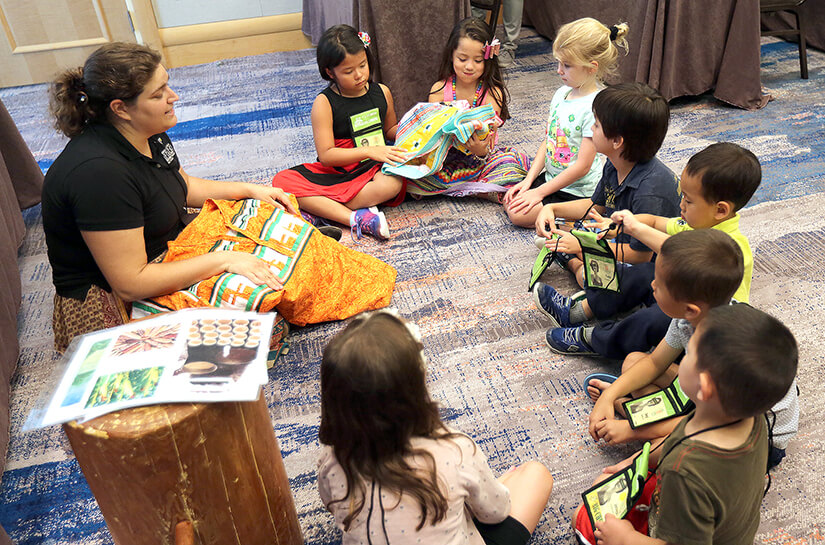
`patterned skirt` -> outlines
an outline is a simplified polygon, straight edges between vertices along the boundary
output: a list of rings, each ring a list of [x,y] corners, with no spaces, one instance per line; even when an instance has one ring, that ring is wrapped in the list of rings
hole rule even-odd
[[[72,298],[65,297],[55,294],[54,301],[53,323],[55,349],[60,353],[64,352],[74,337],[88,333],[128,323],[131,304],[126,303],[113,293],[109,292],[98,286],[92,284],[83,301]]]

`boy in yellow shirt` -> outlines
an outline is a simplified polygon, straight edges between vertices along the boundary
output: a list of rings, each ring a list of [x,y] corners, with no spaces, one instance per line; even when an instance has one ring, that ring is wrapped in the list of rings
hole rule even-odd
[[[596,355],[623,360],[630,352],[647,351],[662,341],[671,319],[656,305],[650,285],[653,279],[655,266],[652,262],[633,265],[619,264],[620,293],[587,287],[584,300],[574,301],[557,293],[552,287],[537,282],[533,295],[541,308],[558,326],[547,331],[546,340],[551,349],[562,354]],[[748,302],[753,262],[752,254],[746,237],[740,232],[738,211],[747,204],[761,182],[761,166],[753,153],[733,143],[716,143],[695,154],[687,163],[681,178],[681,218],[667,218],[644,214],[635,215],[627,211],[616,211],[610,219],[621,226],[623,231],[657,252],[668,236],[684,230],[714,228],[731,236],[741,248],[745,266],[742,284],[733,296],[737,301]],[[610,320],[617,315],[640,306],[644,307],[622,320]],[[602,321],[591,327],[579,324],[596,318]]]

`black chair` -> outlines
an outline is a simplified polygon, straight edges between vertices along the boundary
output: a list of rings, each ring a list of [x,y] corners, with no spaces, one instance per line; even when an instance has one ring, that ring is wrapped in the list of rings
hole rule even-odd
[[[781,11],[786,11],[791,13],[795,16],[796,24],[796,28],[773,30],[764,30],[760,33],[764,36],[773,36],[782,37],[797,36],[799,44],[800,70],[802,79],[808,79],[807,55],[806,48],[805,27],[804,18],[800,12],[800,7],[804,4],[805,0],[760,0],[760,13],[771,13]]]
[[[486,10],[491,12],[490,20],[487,24],[491,31],[491,36],[495,36],[495,29],[498,21],[502,0],[471,0],[471,6],[479,9]]]

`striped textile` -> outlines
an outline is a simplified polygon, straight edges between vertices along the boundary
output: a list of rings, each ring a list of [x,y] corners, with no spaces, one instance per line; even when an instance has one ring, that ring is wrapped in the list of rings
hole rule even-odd
[[[438,172],[441,168],[450,148],[454,146],[461,149],[474,132],[479,131],[479,137],[486,138],[497,117],[491,105],[486,105],[474,108],[463,108],[460,102],[450,105],[435,103],[419,103],[403,116],[399,123],[396,138],[396,145],[408,151],[408,159],[404,164],[393,166],[386,163],[382,168],[382,172],[391,175],[397,175],[413,180]]]

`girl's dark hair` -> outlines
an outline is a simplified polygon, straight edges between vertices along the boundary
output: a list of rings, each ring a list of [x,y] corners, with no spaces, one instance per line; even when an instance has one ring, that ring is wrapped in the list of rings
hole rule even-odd
[[[319,442],[332,446],[334,454],[346,475],[347,493],[331,503],[351,500],[353,507],[343,522],[346,530],[364,508],[366,493],[365,482],[371,481],[386,489],[416,498],[422,513],[417,529],[421,529],[428,520],[435,524],[446,516],[448,505],[446,497],[439,487],[435,462],[428,450],[412,448],[410,438],[419,437],[440,439],[454,436],[441,421],[436,403],[432,401],[427,390],[421,346],[413,337],[401,319],[387,312],[376,312],[357,316],[343,331],[333,338],[324,350],[321,366],[321,421],[319,431]],[[413,456],[426,460],[430,470],[415,469],[406,461]]]
[[[456,24],[451,33],[444,49],[438,76],[438,80],[444,81],[454,74],[453,65],[453,53],[457,49],[459,40],[465,37],[484,44],[492,41],[493,37],[485,21],[479,18],[469,17]],[[500,118],[504,121],[510,118],[508,105],[510,97],[504,81],[497,55],[484,61],[484,69],[481,77],[483,93],[492,93],[493,97],[500,107]]]
[[[318,43],[316,51],[318,68],[321,76],[324,80],[333,81],[327,70],[331,71],[345,60],[347,54],[357,54],[363,50],[366,54],[370,74],[370,81],[372,80],[373,68],[373,60],[370,48],[366,46],[359,37],[357,32],[351,25],[339,24],[325,30]]]
[[[120,99],[128,103],[134,100],[140,94],[161,63],[161,55],[156,51],[146,46],[131,43],[113,42],[100,47],[89,56],[83,66],[64,71],[53,83],[50,90],[50,109],[55,121],[55,127],[69,138],[73,137],[81,133],[86,124],[92,121],[105,121],[109,105],[113,100]]]

